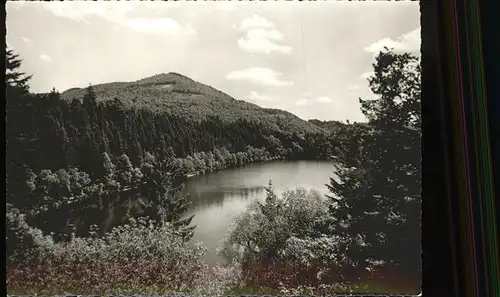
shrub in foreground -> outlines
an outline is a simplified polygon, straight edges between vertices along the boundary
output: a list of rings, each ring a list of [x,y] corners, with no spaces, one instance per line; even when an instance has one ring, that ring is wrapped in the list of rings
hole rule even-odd
[[[304,189],[288,190],[283,193],[281,198],[277,197],[270,184],[267,190],[267,195],[265,203],[255,202],[249,205],[246,211],[236,217],[225,240],[221,242],[219,253],[232,261],[242,263],[242,271],[245,284],[251,286],[262,286],[275,289],[285,286],[289,288],[296,288],[300,286],[318,286],[323,283],[335,283],[340,280],[339,273],[331,268],[336,266],[343,260],[338,257],[341,240],[332,237],[326,238],[317,232],[317,226],[322,223],[327,215],[327,208],[324,199],[314,192],[309,192]]]
[[[10,292],[23,293],[61,293],[65,292],[91,294],[130,292],[194,292],[216,294],[223,293],[239,281],[239,270],[238,266],[228,267],[209,267],[200,259],[206,248],[200,243],[192,244],[184,242],[179,234],[168,224],[161,226],[154,226],[152,221],[145,219],[131,220],[130,224],[116,228],[102,237],[79,238],[73,237],[70,242],[54,244],[49,252],[39,259],[36,265],[20,265],[7,271],[7,281]]]
[[[6,254],[7,268],[12,268],[23,264],[35,264],[49,255],[54,246],[54,242],[50,236],[44,235],[42,231],[32,227],[27,224],[24,214],[9,204],[6,204]]]
[[[293,237],[303,238],[315,234],[315,226],[326,214],[326,204],[319,195],[313,192],[309,192],[304,189],[288,190],[283,193],[281,198],[277,197],[271,185],[266,189],[267,195],[265,203],[255,201],[249,205],[246,211],[237,216],[233,222],[226,237],[221,243],[218,253],[230,260],[235,260],[241,263],[245,263],[252,259],[263,259],[269,262],[279,259],[280,252],[285,249],[288,240]]]

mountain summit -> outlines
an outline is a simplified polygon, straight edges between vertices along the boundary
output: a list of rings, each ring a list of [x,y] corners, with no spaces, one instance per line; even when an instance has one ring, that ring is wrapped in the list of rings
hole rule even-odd
[[[154,75],[150,77],[144,78],[136,81],[134,82],[138,84],[159,83],[157,84],[166,83],[177,82],[188,81],[195,82],[191,79],[181,74],[173,72],[168,72],[170,73],[163,73]]]
[[[163,73],[131,82],[119,82],[99,84],[92,86],[98,101],[109,101],[118,98],[126,107],[145,108],[160,113],[167,113],[181,115],[186,118],[197,121],[211,117],[218,117],[224,122],[234,122],[240,120],[244,120],[265,125],[272,130],[279,130],[300,133],[307,133],[324,132],[325,130],[296,116],[289,112],[277,109],[268,109],[242,100],[238,100],[223,92],[178,73]],[[62,98],[67,100],[82,99],[86,92],[86,88],[73,88],[62,93]]]

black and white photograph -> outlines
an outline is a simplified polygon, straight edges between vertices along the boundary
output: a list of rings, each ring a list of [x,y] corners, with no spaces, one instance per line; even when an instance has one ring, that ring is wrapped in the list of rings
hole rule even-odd
[[[414,296],[421,293],[421,41],[419,1],[34,1],[7,1],[6,6],[6,272],[7,294],[19,296],[58,296],[67,295],[199,296],[379,294]]]

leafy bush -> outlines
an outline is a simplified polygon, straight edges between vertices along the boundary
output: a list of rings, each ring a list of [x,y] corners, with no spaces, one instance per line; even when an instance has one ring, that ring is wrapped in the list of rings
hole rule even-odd
[[[315,233],[315,226],[322,217],[326,215],[325,201],[316,192],[309,192],[305,189],[287,190],[283,193],[281,199],[276,196],[271,185],[267,189],[267,196],[265,204],[255,201],[248,206],[247,210],[235,218],[226,237],[221,243],[219,253],[229,259],[244,263],[250,259],[256,259],[277,260],[278,255],[286,246],[287,240],[293,237],[304,238]]]
[[[334,263],[339,252],[337,248],[339,242],[331,238],[323,238],[316,230],[327,215],[327,208],[324,200],[317,193],[308,191],[304,189],[286,190],[280,199],[276,196],[271,185],[267,189],[266,203],[256,201],[248,206],[247,210],[236,217],[226,237],[222,242],[218,250],[219,254],[236,263],[242,263],[243,272],[246,285],[265,286],[269,288],[278,288],[284,284],[290,287],[296,287],[302,284],[318,285],[320,280],[319,274],[324,273],[324,263]],[[330,262],[322,262],[328,259]]]
[[[169,224],[158,226],[151,220],[140,218],[124,226],[116,227],[102,237],[93,236],[88,238],[73,237],[71,241],[53,244],[44,258],[36,265],[22,265],[8,271],[7,277],[10,290],[18,292],[43,292],[60,293],[64,290],[69,290],[74,293],[133,292],[153,292],[190,291],[216,293],[229,287],[239,279],[238,266],[226,267],[209,267],[200,260],[206,249],[201,243],[186,243],[178,232]]]
[[[6,217],[6,252],[7,266],[8,268],[17,266],[23,263],[37,264],[44,258],[49,255],[50,251],[53,249],[54,243],[51,237],[43,235],[42,231],[38,229],[30,227],[26,222],[25,217],[18,209],[13,207],[9,204],[7,204]]]

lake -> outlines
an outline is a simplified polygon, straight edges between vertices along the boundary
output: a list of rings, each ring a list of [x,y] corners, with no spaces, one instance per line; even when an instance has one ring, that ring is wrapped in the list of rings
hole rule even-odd
[[[323,195],[328,194],[328,190],[325,185],[334,172],[333,161],[275,161],[267,163],[261,163],[248,165],[241,168],[231,169],[190,178],[187,183],[185,190],[188,194],[192,203],[189,215],[194,214],[193,224],[197,226],[192,240],[205,242],[208,250],[204,260],[211,265],[224,260],[215,254],[220,241],[225,237],[231,223],[235,216],[244,211],[249,203],[256,199],[264,201],[265,197],[265,188],[271,179],[275,191],[279,196],[285,190],[300,187],[317,191]]]

